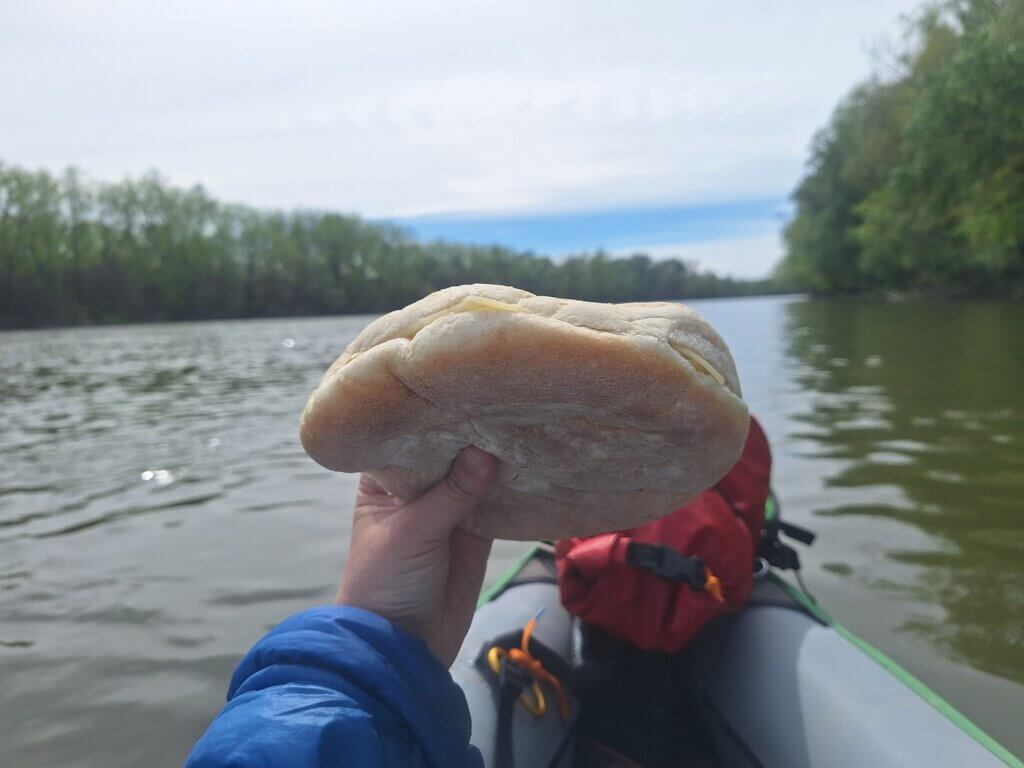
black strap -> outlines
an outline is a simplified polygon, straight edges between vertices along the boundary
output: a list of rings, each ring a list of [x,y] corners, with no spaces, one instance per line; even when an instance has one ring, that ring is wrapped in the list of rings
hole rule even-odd
[[[662,545],[630,541],[626,551],[626,563],[631,566],[641,568],[667,580],[684,582],[696,591],[704,591],[707,581],[707,570],[704,561],[698,557],[684,555],[676,550]]]
[[[812,545],[817,535],[809,529],[781,520],[781,507],[774,491],[769,490],[770,500],[775,505],[776,515],[770,520],[766,520],[758,544],[758,557],[777,569],[799,571],[802,566],[797,551],[779,539],[779,534],[783,533],[790,538],[805,545]],[[725,492],[715,485],[714,489],[737,516],[742,518],[737,507]]]
[[[816,540],[816,534],[807,529],[786,521],[778,520],[778,529],[789,537],[806,545],[810,545]]]
[[[501,672],[499,680],[499,703],[498,707],[495,752],[495,768],[515,768],[515,764],[512,729],[515,706],[524,689],[531,681],[529,672],[503,658],[501,665]]]

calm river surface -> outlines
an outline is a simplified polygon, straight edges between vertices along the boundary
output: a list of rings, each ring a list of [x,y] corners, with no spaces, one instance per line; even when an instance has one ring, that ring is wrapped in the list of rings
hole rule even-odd
[[[298,414],[320,374],[369,318],[347,317],[0,333],[0,764],[7,766],[177,766],[221,704],[233,665],[258,635],[289,613],[330,599],[345,556],[354,478],[322,470],[304,455],[297,439]],[[803,553],[807,585],[839,619],[895,657],[1017,754],[1024,754],[1024,308],[1006,303],[895,304],[819,302],[773,298],[693,302],[724,335],[736,356],[746,396],[774,441],[775,483],[786,516],[819,532],[819,542]],[[522,543],[498,543],[488,577],[493,579],[523,548]]]

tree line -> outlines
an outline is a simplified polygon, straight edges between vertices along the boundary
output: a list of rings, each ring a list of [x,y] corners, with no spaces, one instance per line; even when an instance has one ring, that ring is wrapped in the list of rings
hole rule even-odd
[[[907,22],[904,47],[879,74],[855,89],[837,108],[828,126],[815,137],[807,173],[794,193],[796,212],[785,232],[787,251],[778,274],[797,285],[818,293],[845,293],[884,289],[969,294],[1024,294],[1024,0],[953,0],[928,6]]]
[[[641,254],[619,259],[600,252],[556,260],[500,247],[479,247],[440,242],[420,243],[399,228],[346,215],[311,211],[275,212],[219,203],[199,187],[176,189],[154,174],[118,183],[92,183],[73,168],[56,177],[44,171],[30,171],[0,164],[0,327],[216,318],[382,312],[407,304],[438,288],[470,282],[502,283],[545,294],[602,301],[653,300],[766,292],[770,284],[717,277],[678,260],[653,260]]]

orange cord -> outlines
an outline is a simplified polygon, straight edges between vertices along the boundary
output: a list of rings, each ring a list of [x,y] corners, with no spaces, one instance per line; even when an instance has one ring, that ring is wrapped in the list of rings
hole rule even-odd
[[[564,720],[569,718],[569,703],[561,683],[558,678],[543,668],[542,662],[531,655],[529,648],[529,643],[531,636],[537,625],[537,618],[528,621],[524,628],[522,635],[521,647],[508,649],[506,654],[508,662],[516,664],[530,673],[534,678],[548,683],[558,693],[560,714]],[[496,659],[499,654],[495,654]],[[543,710],[539,713],[543,715]],[[492,648],[492,652],[496,649]]]
[[[725,603],[725,601],[720,581],[706,565],[705,570],[706,581],[704,589],[715,600],[720,603]]]

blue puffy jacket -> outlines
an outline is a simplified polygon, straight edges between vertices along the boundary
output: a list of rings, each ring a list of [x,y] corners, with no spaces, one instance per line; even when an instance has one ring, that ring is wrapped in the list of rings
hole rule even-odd
[[[469,745],[470,718],[464,694],[423,643],[371,612],[344,606],[332,606],[305,611],[289,618],[267,634],[249,651],[231,678],[226,705],[194,748],[186,764],[187,768],[344,766],[348,767],[415,766],[478,768],[483,765],[479,752]]]

